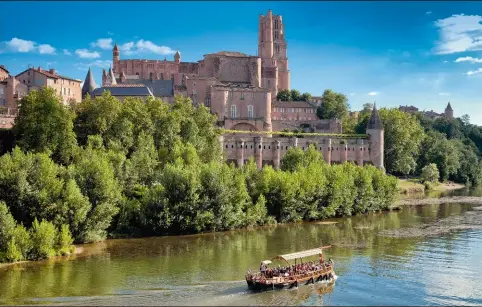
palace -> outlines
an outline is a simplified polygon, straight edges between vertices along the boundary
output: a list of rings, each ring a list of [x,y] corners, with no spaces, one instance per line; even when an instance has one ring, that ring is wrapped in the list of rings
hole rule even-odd
[[[243,165],[245,160],[252,156],[256,159],[259,168],[268,163],[278,168],[282,157],[290,147],[301,147],[304,151],[311,143],[323,154],[327,163],[342,163],[346,161],[352,161],[359,165],[369,163],[383,169],[383,128],[375,107],[367,130],[368,136],[351,137],[343,135],[342,122],[336,119],[330,120],[321,120],[316,117],[316,107],[322,102],[320,97],[311,101],[292,101],[286,102],[276,101],[275,97],[280,90],[290,90],[290,73],[287,54],[287,44],[282,16],[274,15],[269,9],[268,14],[259,16],[258,33],[258,55],[254,56],[238,52],[224,51],[204,55],[202,60],[195,62],[181,62],[181,52],[175,52],[173,60],[121,59],[121,50],[116,44],[113,49],[113,60],[112,67],[102,73],[102,87],[97,89],[90,68],[87,74],[82,91],[82,96],[88,95],[97,96],[106,90],[121,100],[128,96],[136,96],[144,100],[151,95],[172,103],[175,93],[191,98],[193,104],[202,104],[210,108],[211,112],[218,117],[218,124],[225,129],[243,131],[248,133],[228,133],[222,137],[222,145],[227,160],[235,161],[238,166]],[[339,136],[329,137],[323,135],[300,138],[275,137],[268,133],[264,138],[254,133],[301,129],[307,132],[327,133]]]

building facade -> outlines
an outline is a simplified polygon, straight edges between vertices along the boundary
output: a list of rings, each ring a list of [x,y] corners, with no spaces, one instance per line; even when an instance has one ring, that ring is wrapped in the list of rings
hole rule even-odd
[[[55,69],[43,70],[40,66],[37,68],[30,68],[22,72],[15,77],[17,80],[27,86],[29,90],[39,89],[42,87],[46,86],[54,89],[61,99],[64,104],[67,105],[72,102],[81,102],[81,81],[79,80],[60,75],[56,73]]]
[[[428,111],[422,111],[422,113],[425,117],[433,120],[438,118],[453,119],[453,110],[449,101],[444,111],[444,113],[438,113],[432,110]],[[418,107],[412,106],[400,106],[399,109],[400,111],[412,114],[418,113],[419,111]]]
[[[18,112],[18,106],[17,102],[28,93],[28,87],[22,83],[18,81],[15,77],[10,75],[9,71],[2,65],[0,65],[0,128],[7,129],[11,128],[14,124],[15,118]]]
[[[222,136],[221,142],[223,147],[225,158],[228,162],[234,162],[238,167],[244,165],[252,156],[260,170],[265,165],[272,165],[275,169],[279,169],[281,160],[288,150],[293,147],[298,147],[306,151],[310,145],[314,145],[316,149],[322,153],[325,161],[329,164],[338,163],[353,162],[360,166],[367,164],[373,165],[384,170],[384,129],[376,107],[374,107],[367,127],[367,136],[353,137],[347,137],[342,135],[329,137],[321,136],[309,136],[301,138],[293,137],[263,137],[256,135],[240,135],[233,133],[228,133]]]

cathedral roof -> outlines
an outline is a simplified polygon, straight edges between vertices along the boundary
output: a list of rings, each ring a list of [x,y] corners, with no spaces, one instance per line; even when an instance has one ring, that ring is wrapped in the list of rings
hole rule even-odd
[[[376,104],[374,104],[368,124],[367,129],[381,129],[383,128],[382,124],[378,111],[376,107]]]
[[[225,51],[221,51],[213,54],[218,55],[231,56],[236,57],[249,57],[249,55],[239,52]]]
[[[453,111],[452,107],[451,106],[450,102],[448,102],[448,104],[446,108],[446,111]]]
[[[114,50],[118,50],[118,47],[116,43],[113,49]]]
[[[88,93],[90,93],[97,87],[93,76],[91,71],[90,66],[88,71],[82,87],[82,97],[86,97],[84,96]]]
[[[174,85],[172,80],[152,80],[132,79],[128,79],[124,81],[131,86],[135,85],[148,87],[155,97],[170,97],[174,96]]]
[[[316,108],[316,106],[314,106],[310,103],[305,101],[273,101],[272,103],[272,107],[291,108]]]
[[[102,95],[102,93],[106,91],[110,91],[111,95],[113,96],[117,96],[130,97],[128,96],[138,97],[153,96],[152,93],[149,88],[148,88],[144,86],[136,86],[132,87],[132,86],[128,87],[124,86],[106,86],[104,87],[95,89],[92,93],[92,96],[98,96]]]

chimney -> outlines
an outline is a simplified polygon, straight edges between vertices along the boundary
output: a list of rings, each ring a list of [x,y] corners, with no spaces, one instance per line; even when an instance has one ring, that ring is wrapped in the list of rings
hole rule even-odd
[[[55,69],[51,68],[49,71],[50,74],[55,75],[56,73]]]

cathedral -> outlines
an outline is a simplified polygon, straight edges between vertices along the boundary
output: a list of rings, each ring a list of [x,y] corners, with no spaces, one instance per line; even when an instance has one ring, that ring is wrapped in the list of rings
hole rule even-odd
[[[181,62],[181,52],[175,52],[173,61],[163,60],[121,59],[121,52],[116,44],[113,49],[113,62],[112,67],[108,72],[103,70],[102,81],[103,87],[115,87],[121,84],[142,84],[151,89],[153,95],[169,101],[169,95],[180,94],[191,98],[194,104],[203,104],[210,108],[212,112],[218,116],[218,121],[224,123],[224,128],[233,130],[272,131],[271,104],[279,90],[285,89],[290,90],[290,72],[288,66],[287,47],[282,16],[275,15],[269,10],[266,16],[259,15],[258,46],[258,55],[254,56],[241,53],[224,51],[204,55],[202,60],[195,62]],[[156,88],[164,89],[158,92]]]

